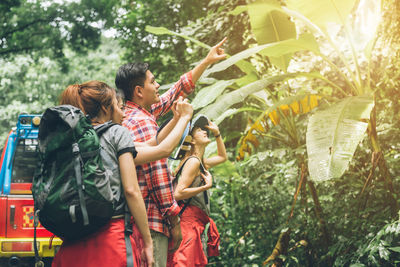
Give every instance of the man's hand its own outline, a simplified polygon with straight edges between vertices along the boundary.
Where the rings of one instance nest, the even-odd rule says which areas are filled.
[[[178,112],[181,118],[185,118],[188,120],[190,120],[193,114],[193,106],[189,103],[188,99],[183,99],[185,100],[178,99],[177,101],[176,108],[176,112]]]
[[[170,231],[170,238],[172,239],[173,245],[173,247],[168,251],[172,252],[176,251],[179,247],[181,243],[182,239],[182,235],[181,230],[179,217],[177,216],[172,216],[174,217],[170,217],[171,228]]]
[[[225,42],[227,39],[226,36],[223,40],[216,45],[211,48],[208,54],[192,71],[192,82],[195,84],[201,76],[208,66],[214,63],[226,58],[227,55],[226,55],[222,46]]]
[[[227,39],[227,37],[226,36],[223,40],[216,45],[211,48],[208,54],[204,60],[208,65],[210,65],[216,62],[226,58],[226,55],[223,48],[221,48]]]
[[[182,101],[183,100],[182,96],[179,96],[179,98],[173,102],[172,107],[171,105],[171,109],[173,114],[173,120],[177,120],[176,121],[180,118],[180,114],[179,113],[176,109],[177,107],[177,103]]]

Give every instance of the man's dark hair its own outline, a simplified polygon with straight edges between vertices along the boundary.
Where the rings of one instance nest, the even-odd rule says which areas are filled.
[[[117,88],[123,91],[126,100],[132,100],[133,96],[134,88],[137,86],[144,86],[144,82],[146,78],[146,72],[149,68],[149,63],[142,63],[136,62],[134,63],[128,63],[121,66],[118,70],[116,75],[115,82]]]

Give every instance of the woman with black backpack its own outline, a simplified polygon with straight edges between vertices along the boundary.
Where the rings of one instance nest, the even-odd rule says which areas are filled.
[[[208,263],[207,256],[219,256],[219,235],[214,222],[210,217],[209,189],[212,187],[212,177],[208,169],[224,162],[227,158],[225,146],[218,127],[203,115],[199,115],[193,121],[187,132],[189,135],[185,137],[177,154],[184,155],[177,169],[174,182],[176,186],[175,187],[174,195],[181,207],[181,217],[182,241],[180,246],[177,251],[168,255],[168,262],[167,266],[193,267],[204,266]],[[217,155],[206,158],[204,158],[205,148],[211,141],[209,138],[209,131],[213,134],[217,144]],[[209,222],[209,228],[208,233],[205,233],[206,226]],[[205,234],[209,237],[206,245],[205,239]]]
[[[157,140],[161,143],[156,146],[143,145],[136,147],[128,130],[119,125],[124,114],[118,105],[115,90],[103,82],[92,81],[82,84],[68,86],[61,95],[61,104],[74,106],[82,110],[90,119],[95,129],[111,121],[116,123],[100,136],[101,154],[104,167],[109,174],[111,187],[116,202],[114,215],[109,223],[93,234],[73,242],[65,241],[53,261],[53,266],[126,266],[130,263],[140,267],[142,256],[150,267],[153,263],[153,247],[144,203],[136,176],[135,162],[142,163],[156,160],[169,155],[179,142],[179,138],[182,134],[193,113],[193,108],[187,101],[177,100],[175,115],[179,117],[171,133],[162,140]],[[131,251],[127,246],[124,233],[125,229],[124,220],[125,206],[127,206],[144,241],[143,257],[137,247],[134,240],[130,235]],[[133,260],[129,260],[128,254],[132,254]]]

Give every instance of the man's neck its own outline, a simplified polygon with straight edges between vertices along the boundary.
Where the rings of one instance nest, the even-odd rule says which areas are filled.
[[[149,112],[150,112],[151,108],[151,105],[149,105],[145,103],[139,99],[131,99],[130,101],[138,105]]]

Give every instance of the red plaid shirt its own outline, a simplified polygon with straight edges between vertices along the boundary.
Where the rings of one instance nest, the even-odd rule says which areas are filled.
[[[149,224],[149,228],[153,230],[169,236],[168,226],[165,220],[166,216],[174,216],[179,213],[180,208],[174,198],[173,194],[172,177],[167,162],[167,157],[160,160],[146,164],[136,166],[137,175],[139,184],[143,197],[146,206]],[[125,117],[122,125],[129,129],[135,142],[144,142],[150,139],[157,134],[159,127],[156,121],[159,117],[167,113],[170,109],[174,101],[180,96],[191,93],[194,89],[194,85],[192,81],[192,73],[189,72],[181,76],[180,80],[171,88],[160,97],[160,102],[152,105],[150,112],[133,102],[127,101],[125,108]]]

